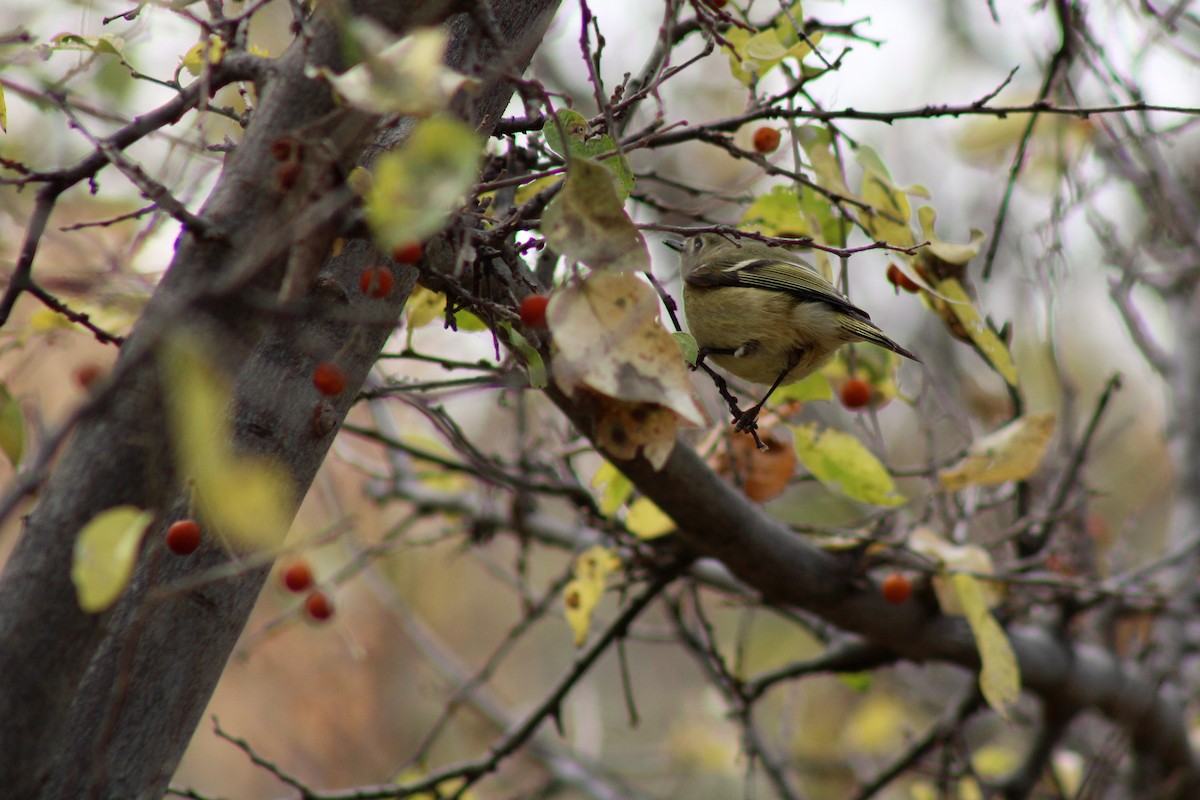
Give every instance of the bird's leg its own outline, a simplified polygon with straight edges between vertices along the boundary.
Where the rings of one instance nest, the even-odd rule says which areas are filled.
[[[735,421],[735,430],[748,433],[754,436],[757,445],[760,450],[767,450],[757,433],[757,418],[761,410],[769,398],[787,376],[800,362],[804,355],[804,350],[797,350],[789,360],[787,365],[757,404],[741,414]]]

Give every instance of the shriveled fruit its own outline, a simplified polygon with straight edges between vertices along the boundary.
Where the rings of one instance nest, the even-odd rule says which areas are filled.
[[[916,293],[920,290],[920,286],[907,275],[895,264],[889,264],[886,274],[887,280],[895,287],[910,293]]]
[[[755,151],[761,154],[768,154],[773,152],[779,147],[781,140],[781,136],[778,130],[765,126],[757,129],[753,135],[753,144]]]

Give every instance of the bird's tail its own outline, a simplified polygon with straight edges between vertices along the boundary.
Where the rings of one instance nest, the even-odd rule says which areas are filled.
[[[868,342],[877,345],[914,361],[921,362],[920,358],[891,339],[870,321],[846,317],[841,320],[842,329],[854,339]]]

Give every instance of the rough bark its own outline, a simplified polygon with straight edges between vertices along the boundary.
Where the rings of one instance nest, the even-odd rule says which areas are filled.
[[[0,782],[6,798],[148,797],[161,795],[192,734],[262,586],[266,565],[183,593],[168,588],[228,562],[228,555],[214,546],[183,560],[163,555],[152,529],[129,590],[112,612],[83,614],[69,576],[75,533],[97,512],[122,503],[157,509],[167,518],[183,504],[169,453],[160,382],[151,354],[162,333],[179,319],[186,301],[227,278],[231,263],[265,264],[279,261],[287,245],[266,234],[279,224],[270,144],[280,136],[306,129],[334,108],[326,87],[303,76],[304,63],[338,65],[337,33],[331,22],[314,20],[309,37],[299,40],[279,61],[252,122],[200,216],[216,235],[200,238],[184,232],[175,259],[122,352],[116,371],[121,383],[109,402],[82,422],[44,489],[0,580]],[[318,436],[312,426],[317,399],[309,383],[313,365],[336,351],[353,388],[360,386],[395,322],[408,291],[397,291],[387,305],[358,309],[357,275],[372,256],[366,244],[349,248],[330,265],[327,276],[346,291],[325,292],[337,313],[269,321],[235,295],[186,309],[190,321],[220,337],[223,367],[237,375],[235,428],[239,445],[248,452],[271,454],[289,466],[298,499],[307,490],[354,396],[350,390],[329,404],[324,420],[334,424]],[[514,64],[528,64],[557,2],[505,0],[494,5],[495,20]],[[442,18],[460,3],[377,3],[359,8],[395,31]],[[491,57],[492,41],[464,16],[453,19],[454,45],[448,56],[461,67],[481,66]],[[512,85],[493,79],[471,101],[471,116],[490,130],[509,100]],[[353,161],[366,145],[373,119],[352,113],[337,130],[339,155]],[[239,290],[250,295],[271,291],[280,279],[278,264]],[[348,352],[346,315],[368,321]]]

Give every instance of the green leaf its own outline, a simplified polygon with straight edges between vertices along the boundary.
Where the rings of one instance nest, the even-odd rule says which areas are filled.
[[[676,331],[671,334],[675,339],[685,360],[692,365],[696,365],[699,353],[698,345],[694,337],[689,333],[680,331]]]
[[[0,449],[14,467],[18,466],[23,455],[24,443],[24,422],[23,413],[19,404],[5,384],[0,383]]]
[[[797,456],[805,466],[823,485],[852,499],[882,507],[898,506],[906,502],[906,498],[896,490],[892,477],[885,467],[859,440],[847,433],[832,429],[819,431],[814,424],[795,428],[794,439]]]
[[[833,390],[828,378],[823,372],[816,372],[797,382],[780,388],[773,394],[773,402],[790,401],[808,402],[822,400],[831,400],[833,396]]]
[[[594,134],[584,117],[572,109],[561,109],[554,114],[560,125],[548,120],[542,132],[549,147],[556,153],[568,161],[575,157],[594,159],[617,150],[616,145],[610,134]],[[598,160],[600,164],[611,172],[617,180],[620,197],[623,202],[633,190],[635,180],[632,169],[622,153]],[[563,131],[567,135],[564,142]]]
[[[990,707],[1002,718],[1009,720],[1009,711],[1019,698],[1021,683],[1019,666],[1007,634],[989,611],[984,592],[978,579],[973,576],[960,573],[952,573],[951,578],[978,647],[981,661],[980,686],[984,697]]]
[[[646,271],[650,269],[650,259],[644,238],[627,214],[611,173],[593,160],[577,157],[570,162],[564,188],[543,212],[541,228],[549,246],[558,253],[596,269],[608,269],[628,271]]]
[[[152,513],[130,505],[107,509],[90,520],[79,533],[74,547],[71,574],[81,609],[88,613],[98,613],[110,607],[117,599],[131,578],[140,542],[153,517]]]
[[[792,236],[796,237],[811,236],[812,232],[796,191],[784,186],[775,186],[770,191],[754,200],[744,213],[739,223],[740,227],[769,236]]]
[[[432,117],[418,122],[404,146],[381,157],[376,166],[372,183],[365,202],[368,221],[380,246],[387,252],[415,241],[423,241],[439,231],[448,223],[450,214],[465,202],[465,197],[477,178],[482,142],[477,133],[464,123],[444,117]]]
[[[525,364],[531,387],[535,389],[544,389],[548,384],[548,376],[544,361],[540,353],[522,334],[507,323],[500,324],[502,330],[506,331],[512,347],[517,353]]]

